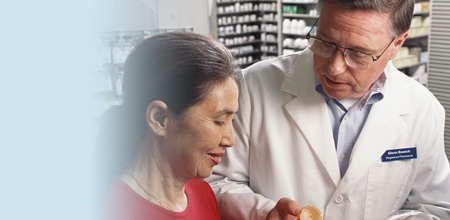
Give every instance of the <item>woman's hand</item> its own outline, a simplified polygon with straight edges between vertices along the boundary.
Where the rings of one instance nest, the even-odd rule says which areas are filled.
[[[301,208],[300,204],[299,204],[295,201],[286,197],[284,197],[279,200],[276,205],[268,214],[266,218],[266,220],[295,220],[298,212]]]

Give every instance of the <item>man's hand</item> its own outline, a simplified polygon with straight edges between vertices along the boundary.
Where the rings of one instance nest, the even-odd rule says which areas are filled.
[[[281,198],[277,203],[275,207],[269,212],[266,218],[266,220],[295,220],[298,212],[301,208],[300,204],[293,200],[285,197],[286,198]]]

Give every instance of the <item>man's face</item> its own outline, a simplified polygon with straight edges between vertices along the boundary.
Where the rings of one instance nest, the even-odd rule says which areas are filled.
[[[328,96],[338,99],[349,98],[359,98],[363,96],[382,73],[388,61],[393,58],[404,40],[403,38],[397,39],[391,44],[389,44],[394,37],[389,27],[390,19],[387,14],[373,11],[349,10],[343,9],[329,3],[325,3],[323,7],[318,25],[317,34],[317,38],[337,45],[344,48],[350,48],[356,51],[372,55],[374,57],[386,50],[379,60],[373,62],[371,66],[366,69],[360,69],[348,66],[340,49],[330,58],[325,58],[314,55],[314,66],[315,72],[324,89]]]

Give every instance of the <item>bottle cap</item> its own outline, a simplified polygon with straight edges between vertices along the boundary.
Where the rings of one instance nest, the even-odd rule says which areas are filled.
[[[313,206],[306,206],[302,208],[301,208],[297,216],[297,220],[322,220],[322,218],[321,213],[319,209]]]

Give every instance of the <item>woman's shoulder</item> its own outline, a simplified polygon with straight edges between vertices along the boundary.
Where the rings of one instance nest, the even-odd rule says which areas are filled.
[[[207,182],[201,179],[191,179],[186,183],[185,188],[186,194],[192,198],[194,198],[197,200],[204,200],[202,201],[210,200],[214,200],[215,202],[215,195],[210,186]]]
[[[218,209],[217,201],[215,196],[209,184],[201,179],[191,179],[186,183],[185,188],[186,193],[188,197],[189,205],[192,209],[190,214],[193,219],[220,219]]]
[[[199,179],[195,178],[190,180],[186,183],[186,189],[195,190],[203,190],[208,189],[212,191],[212,190],[210,186],[207,182],[202,179]]]

